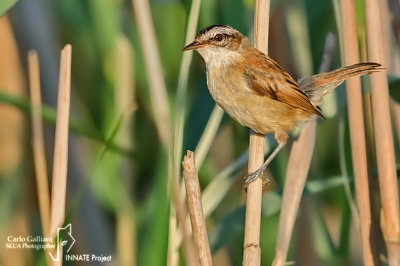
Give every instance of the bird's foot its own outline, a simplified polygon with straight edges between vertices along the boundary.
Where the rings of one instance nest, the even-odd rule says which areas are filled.
[[[248,185],[254,181],[259,177],[263,180],[263,185],[265,185],[269,183],[270,182],[269,178],[264,175],[263,172],[265,170],[264,167],[260,167],[259,169],[254,172],[251,172],[244,176],[245,182],[245,189],[246,189]]]

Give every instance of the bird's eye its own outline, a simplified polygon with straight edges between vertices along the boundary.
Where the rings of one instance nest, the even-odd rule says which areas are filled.
[[[213,38],[217,41],[222,41],[222,37],[223,38],[221,34],[218,34]]]

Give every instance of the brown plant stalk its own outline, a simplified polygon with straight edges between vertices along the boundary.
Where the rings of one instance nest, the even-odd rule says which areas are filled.
[[[52,183],[51,206],[50,235],[55,239],[57,233],[57,229],[63,225],[65,217],[66,191],[67,187],[67,176],[68,154],[68,137],[69,119],[70,101],[71,69],[71,57],[72,49],[71,45],[66,45],[61,53],[58,93],[55,139],[53,165]],[[58,262],[54,262],[58,265],[62,265],[62,247],[60,243],[58,247],[60,258]]]
[[[211,254],[208,240],[208,236],[206,226],[205,219],[202,206],[201,194],[199,182],[197,168],[196,170],[194,155],[192,151],[188,151],[182,163],[183,167],[183,174],[185,183],[187,203],[189,212],[193,235],[196,251],[197,258],[199,265],[204,266],[211,266],[212,264]]]
[[[272,265],[277,266],[283,266],[285,263],[290,242],[302,193],[310,165],[315,143],[316,131],[316,126],[317,122],[314,118],[312,121],[306,123],[303,127],[300,136],[293,144],[289,158],[283,194],[281,211],[278,230],[276,252]]]
[[[260,233],[261,216],[262,188],[263,184],[262,180],[259,178],[248,185],[247,190],[246,212],[245,225],[243,265],[261,265]],[[266,54],[268,53],[268,38],[269,14],[270,0],[255,0],[255,9],[254,32],[255,45],[258,49]],[[252,131],[250,132],[249,149],[249,153],[248,172],[254,172],[263,164],[264,158],[264,151],[265,137]]]
[[[400,226],[399,197],[397,179],[397,175],[395,166],[394,149],[390,114],[388,84],[387,86],[386,70],[371,75],[370,79],[371,83],[371,98],[373,113],[374,134],[376,149],[376,154],[381,200],[383,211],[383,230],[388,256],[389,265],[400,265]],[[367,33],[367,41],[368,61],[383,62],[384,59],[383,50],[382,27],[381,22],[379,1],[375,0],[365,0],[366,25]]]
[[[43,123],[41,113],[41,93],[39,63],[38,56],[35,50],[28,53],[28,65],[29,83],[31,107],[32,133],[33,157],[35,169],[38,203],[43,235],[48,238],[49,234],[50,210],[50,199],[47,170],[47,165],[45,155],[45,147],[43,133]],[[46,258],[49,265],[50,260],[47,252],[46,251]]]
[[[41,113],[41,99],[40,80],[38,56],[36,51],[30,51],[28,55],[28,62],[29,82],[31,106],[32,132],[33,153],[37,186],[37,190],[42,228],[44,235],[48,235],[49,231],[50,213],[50,200],[47,171],[47,165],[45,155],[43,132],[43,123]]]
[[[370,234],[371,218],[369,196],[368,171],[367,162],[366,140],[364,126],[363,103],[361,85],[361,81],[359,77],[355,77],[346,81],[349,123],[353,166],[355,179],[355,186],[360,223],[361,237],[364,265],[374,265],[370,242]],[[360,62],[358,46],[355,5],[353,0],[341,0],[340,6],[341,8],[342,28],[344,53],[344,65],[349,65]]]
[[[277,242],[276,253],[272,265],[277,266],[283,266],[285,263],[290,242],[303,190],[310,166],[315,144],[316,132],[316,119],[308,122],[303,126],[300,136],[293,144],[289,157],[282,199],[282,205],[280,215],[277,237]],[[335,39],[332,35],[328,35],[325,46],[324,56],[320,68],[320,72],[328,71],[335,46]]]
[[[198,264],[194,257],[195,249],[193,244],[193,240],[191,237],[191,233],[187,223],[186,224],[187,218],[187,210],[181,195],[180,191],[179,186],[176,179],[172,177],[170,186],[171,188],[171,196],[173,201],[172,203],[176,210],[176,215],[178,219],[180,226],[180,231],[182,234],[182,239],[183,249],[185,260],[186,265],[190,266],[194,266],[198,265]]]

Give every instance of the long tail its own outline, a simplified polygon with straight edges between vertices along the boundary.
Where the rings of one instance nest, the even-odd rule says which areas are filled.
[[[316,107],[321,106],[323,97],[328,94],[345,80],[352,77],[356,76],[360,76],[373,73],[381,70],[385,68],[381,64],[372,62],[368,62],[366,63],[360,63],[340,68],[333,71],[317,74],[307,78],[302,79],[298,82],[300,87],[310,100],[312,104]]]

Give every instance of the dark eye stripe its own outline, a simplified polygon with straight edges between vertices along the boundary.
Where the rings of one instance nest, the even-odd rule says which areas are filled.
[[[212,38],[217,41],[222,41],[224,39],[232,38],[232,36],[228,34],[217,34]]]
[[[217,41],[221,41],[223,38],[224,37],[220,34],[216,34],[218,35],[215,35],[214,39]]]

